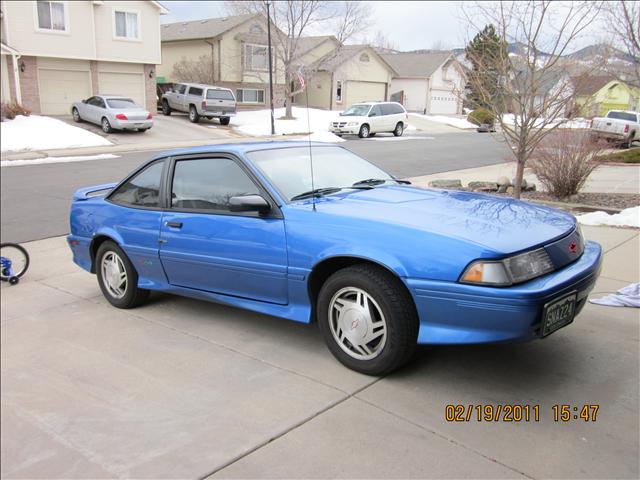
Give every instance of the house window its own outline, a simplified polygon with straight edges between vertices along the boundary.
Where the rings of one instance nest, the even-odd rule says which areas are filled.
[[[67,31],[65,13],[65,6],[64,2],[56,1],[37,1],[38,28],[42,29],[60,31]]]
[[[236,93],[237,103],[264,103],[264,90],[260,89],[238,89]]]
[[[342,83],[341,81],[337,81],[336,84],[336,102],[341,103],[342,101]]]
[[[268,46],[259,45],[245,44],[244,54],[245,60],[245,69],[252,71],[268,71]]]
[[[253,34],[259,35],[264,33],[263,29],[258,25],[257,24],[253,24],[250,29],[250,33]]]
[[[139,39],[139,32],[138,15],[136,12],[122,11],[115,11],[115,36],[118,38],[135,39]]]
[[[360,61],[363,62],[369,62],[370,60],[370,58],[368,54],[366,53],[362,53],[359,58]]]

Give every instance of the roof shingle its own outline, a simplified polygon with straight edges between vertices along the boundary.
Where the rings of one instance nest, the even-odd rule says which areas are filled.
[[[399,77],[412,77],[427,78],[431,76],[437,69],[441,65],[452,55],[451,52],[431,52],[429,53],[407,53],[381,54],[381,56],[397,73]]]
[[[212,18],[186,22],[179,22],[161,25],[161,41],[168,41],[187,40],[207,38],[213,38],[243,23],[255,15],[241,15],[218,18]]]

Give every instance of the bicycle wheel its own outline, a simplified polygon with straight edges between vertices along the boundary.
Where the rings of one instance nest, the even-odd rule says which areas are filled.
[[[0,276],[3,280],[7,280],[12,277],[21,277],[27,271],[29,264],[29,256],[26,250],[20,245],[13,243],[2,243],[0,246]]]

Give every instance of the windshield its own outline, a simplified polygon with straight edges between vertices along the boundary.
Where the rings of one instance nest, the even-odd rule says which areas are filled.
[[[371,105],[356,104],[350,107],[342,113],[342,116],[366,116],[371,108]]]
[[[294,147],[250,152],[248,156],[285,198],[289,202],[293,197],[312,190],[311,173],[309,157],[309,147]],[[392,180],[391,176],[382,170],[345,149],[333,146],[314,146],[312,150],[313,156],[314,176],[313,189],[319,189],[337,187],[348,187],[361,180],[374,178]]]
[[[607,115],[608,118],[625,120],[635,122],[636,120],[636,115],[631,113],[626,112],[614,111],[610,111]]]
[[[132,99],[124,98],[116,98],[114,99],[107,99],[107,105],[111,108],[139,108]]]

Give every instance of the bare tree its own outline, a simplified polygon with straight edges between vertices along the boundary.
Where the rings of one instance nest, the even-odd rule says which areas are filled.
[[[212,62],[210,56],[206,55],[202,55],[196,60],[189,60],[185,57],[182,57],[180,61],[174,64],[172,74],[172,76],[180,82],[203,83],[214,84],[214,71]]]
[[[502,138],[510,148],[517,164],[513,197],[519,198],[525,166],[532,153],[543,138],[561,125],[574,100],[575,85],[572,81],[563,58],[594,22],[601,8],[601,2],[554,2],[546,0],[524,1],[487,3],[479,2],[464,12],[469,28],[474,34],[489,24],[493,25],[499,38],[515,47],[516,51],[509,54],[507,48],[498,48],[495,55],[478,55],[471,59],[475,68],[467,79],[475,93],[489,109],[499,125]],[[498,89],[486,89],[486,75],[496,75],[498,82]]]
[[[604,7],[604,17],[607,30],[610,35],[613,45],[622,48],[626,54],[630,57],[632,65],[631,69],[632,79],[636,86],[640,86],[640,3],[636,1],[624,0],[618,0],[618,1],[606,3]]]
[[[272,34],[275,55],[278,60],[276,68],[282,71],[284,78],[284,87],[286,102],[285,118],[292,118],[292,104],[293,96],[305,90],[295,83],[296,73],[300,68],[301,44],[301,38],[319,33],[334,34],[340,45],[367,30],[371,21],[371,10],[366,2],[351,1],[329,2],[317,0],[276,0],[271,2],[271,20],[274,27]],[[262,0],[243,1],[239,0],[227,1],[227,10],[233,14],[261,14],[266,19],[267,15],[266,2]],[[315,72],[309,68],[305,68],[306,85]],[[339,46],[331,55],[338,55]]]
[[[373,37],[371,39],[367,38],[364,43],[383,50],[396,51],[398,50],[398,44],[390,39],[382,30],[377,30]]]

